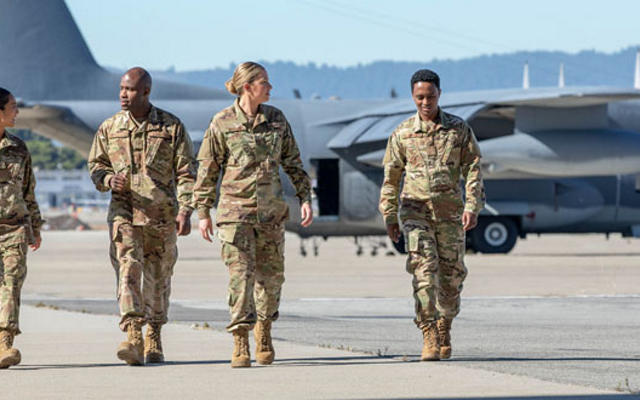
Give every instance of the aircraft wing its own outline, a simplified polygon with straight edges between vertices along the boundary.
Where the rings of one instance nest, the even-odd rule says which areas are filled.
[[[28,129],[38,134],[59,142],[79,152],[83,157],[87,158],[91,147],[93,135],[93,131],[72,112],[69,108],[58,106],[37,104],[37,105],[20,104],[19,113],[16,123],[16,129]]]
[[[489,116],[494,115],[503,118],[515,119],[515,110],[519,107],[570,108],[603,105],[613,102],[640,98],[640,90],[613,88],[593,87],[573,88],[547,88],[480,91],[443,94],[440,101],[441,108],[468,121],[479,115]],[[343,157],[367,166],[381,168],[387,140],[394,128],[401,122],[415,113],[415,106],[411,100],[394,102],[394,103],[337,119],[327,119],[314,125],[328,125],[339,124],[343,126],[339,133],[328,143],[329,148]]]

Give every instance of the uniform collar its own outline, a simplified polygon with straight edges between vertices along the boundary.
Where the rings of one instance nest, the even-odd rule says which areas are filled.
[[[137,122],[133,116],[130,111],[126,111],[122,110],[118,119],[117,126],[119,130],[135,131],[146,124],[149,129],[146,130],[155,130],[151,129],[158,126],[162,123],[159,110],[151,104],[151,108],[147,117],[143,122]]]
[[[435,131],[440,128],[448,128],[450,122],[446,115],[439,106],[438,109],[438,117],[435,122],[433,121],[422,121],[418,112],[416,112],[413,127],[413,132],[430,132]]]
[[[234,102],[233,108],[236,116],[237,121],[243,124],[248,124],[248,119],[245,113],[242,109],[239,104],[240,100],[238,96]],[[259,105],[258,108],[253,125],[255,127],[267,121],[267,119],[264,113],[264,107],[261,105]]]

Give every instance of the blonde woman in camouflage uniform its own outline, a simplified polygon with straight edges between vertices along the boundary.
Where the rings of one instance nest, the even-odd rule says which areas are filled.
[[[472,229],[477,223],[477,217],[484,205],[485,196],[480,167],[480,150],[472,130],[461,118],[442,111],[438,105],[440,94],[440,79],[434,71],[420,69],[411,77],[411,92],[418,112],[400,124],[390,136],[384,159],[384,181],[381,189],[380,206],[389,237],[397,243],[400,235],[399,216],[403,226],[408,250],[407,271],[412,274],[416,316],[415,323],[423,333],[424,344],[421,357],[423,361],[445,359],[451,356],[450,330],[453,319],[460,311],[460,295],[467,272],[463,259],[465,250],[465,231]],[[465,180],[465,202],[463,203],[460,178]],[[404,173],[404,184],[400,194],[400,182]]]
[[[280,167],[287,173],[296,190],[301,206],[302,227],[312,223],[312,212],[310,204],[310,180],[304,169],[290,125],[281,111],[263,103],[269,100],[271,87],[266,70],[258,63],[246,62],[237,67],[232,78],[225,84],[229,92],[238,96],[234,104],[215,115],[206,131],[198,156],[200,165],[194,190],[194,196],[199,218],[199,228],[203,238],[209,242],[214,228],[209,214],[216,201],[216,184],[220,174],[224,169],[216,218],[218,236],[222,243],[222,256],[230,272],[229,299],[231,321],[226,329],[234,335],[234,348],[231,361],[231,367],[250,367],[248,332],[255,327],[256,359],[259,364],[272,364],[275,354],[271,339],[271,322],[277,320],[281,289],[284,279],[284,223],[288,217],[288,208],[284,200],[279,173]]]
[[[20,333],[19,322],[20,292],[25,279],[27,270],[26,263],[27,245],[34,251],[38,249],[41,243],[40,228],[43,223],[34,193],[35,181],[31,165],[31,158],[25,143],[18,138],[7,133],[5,128],[14,126],[18,111],[16,100],[6,89],[0,88],[0,369],[19,364],[21,360],[21,353],[13,347],[14,337]]]

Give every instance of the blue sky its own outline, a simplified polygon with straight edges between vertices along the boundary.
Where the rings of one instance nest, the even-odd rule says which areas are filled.
[[[484,54],[513,52],[520,50],[560,50],[574,53],[583,50],[614,52],[631,45],[640,45],[640,1],[624,0],[593,1],[553,0],[522,1],[512,0],[282,0],[256,1],[244,0],[224,1],[202,0],[65,0],[96,59],[100,65],[124,68],[133,65],[142,65],[151,69],[165,69],[172,66],[179,70],[189,70],[222,67],[247,60],[286,61],[347,66],[381,60],[410,61],[429,61],[435,59],[458,59]]]

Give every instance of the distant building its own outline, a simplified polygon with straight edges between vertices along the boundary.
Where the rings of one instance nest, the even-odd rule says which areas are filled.
[[[43,210],[51,208],[62,208],[74,205],[78,207],[86,207],[107,208],[111,197],[110,192],[103,193],[97,191],[86,169],[80,169],[78,170],[38,170],[34,171],[36,179],[36,187],[35,192],[38,203]]]

